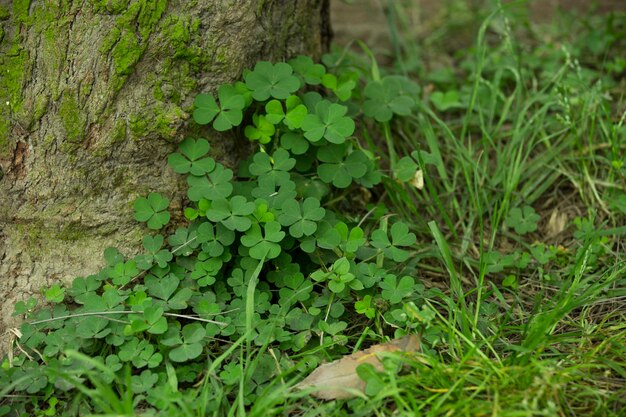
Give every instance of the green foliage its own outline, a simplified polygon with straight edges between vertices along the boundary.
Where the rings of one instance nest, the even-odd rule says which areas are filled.
[[[380,122],[387,122],[392,119],[394,114],[402,116],[410,115],[415,105],[415,100],[419,92],[419,87],[408,80],[404,77],[398,76],[388,76],[380,80],[371,81],[365,88],[363,92],[367,98],[363,106],[364,114]]]
[[[391,241],[387,232],[387,231],[380,229],[375,230],[372,234],[371,238],[373,247],[383,250],[384,254],[396,262],[404,262],[409,256],[409,252],[401,248],[413,245],[416,240],[415,234],[411,233],[407,225],[400,222],[394,224],[391,228]]]
[[[193,115],[194,120],[200,125],[204,125],[213,122],[213,128],[218,131],[225,131],[241,124],[243,117],[243,111],[246,106],[246,100],[244,95],[239,92],[236,86],[228,85],[223,85],[218,89],[219,107],[212,95],[203,94],[199,94],[194,101],[195,109]]]
[[[461,107],[460,97],[459,92],[455,90],[451,90],[444,93],[440,91],[437,91],[431,94],[430,99],[433,104],[437,110],[444,112],[450,110]]]
[[[315,106],[315,112],[306,116],[302,122],[302,129],[306,138],[310,141],[315,143],[319,141],[323,138],[332,143],[341,144],[345,142],[346,138],[354,132],[355,124],[351,118],[345,116],[348,110],[346,106],[331,102],[327,100],[321,100]]]
[[[215,168],[215,161],[209,157],[205,157],[210,149],[208,141],[204,139],[195,140],[187,137],[179,146],[181,153],[173,153],[168,158],[168,162],[174,171],[181,174],[189,173],[196,176],[201,176],[210,172]]]
[[[348,322],[353,310],[376,322],[381,333],[393,329],[380,324],[384,314],[400,309],[405,301],[418,301],[412,276],[395,277],[415,243],[415,236],[403,222],[395,222],[387,233],[387,219],[374,216],[356,221],[370,209],[363,203],[351,202],[347,211],[336,203],[361,190],[373,189],[385,177],[372,153],[362,147],[354,136],[356,123],[348,109],[362,105],[374,112],[372,102],[385,93],[371,81],[365,96],[356,90],[359,73],[347,69],[332,73],[305,56],[283,63],[260,62],[244,75],[245,82],[218,87],[217,99],[208,93],[195,97],[193,120],[221,132],[241,126],[247,138],[257,143],[258,149],[234,171],[211,158],[208,140],[185,138],[167,161],[172,170],[187,177],[189,204],[184,209],[186,223],[170,227],[169,200],[155,192],[134,201],[135,218],[160,233],[142,237],[143,252],[129,259],[113,247],[104,251],[106,267],[97,274],[76,278],[68,289],[56,283],[44,292],[47,301],[56,304],[55,309],[37,310],[35,301],[17,303],[15,313],[25,317],[20,345],[40,354],[19,357],[12,369],[30,370],[29,384],[24,383],[20,372],[0,370],[0,381],[13,392],[31,394],[56,391],[51,375],[73,375],[64,381],[63,389],[69,392],[81,391],[85,380],[100,387],[121,383],[133,397],[135,407],[166,409],[166,398],[179,390],[193,391],[199,377],[211,385],[216,373],[234,396],[240,379],[245,378],[245,403],[259,399],[277,370],[273,358],[250,362],[245,370],[229,345],[243,349],[243,358],[251,354],[250,347],[277,346],[285,354],[323,347],[330,352],[342,352],[349,331]],[[393,77],[382,79],[383,89],[392,86],[399,97],[386,96],[382,111],[404,116],[414,109],[416,88],[404,78]],[[90,413],[104,413],[111,409],[103,404],[120,402],[115,395],[104,402],[81,398],[81,405]],[[78,362],[86,358],[108,371],[98,377]],[[65,354],[70,347],[83,356],[69,360]],[[325,334],[338,345],[324,345]],[[327,96],[304,89],[312,85]],[[207,399],[215,408],[220,403]]]
[[[205,139],[185,139],[167,160],[173,171],[186,176],[189,199],[171,225],[164,197],[149,196],[136,202],[138,219],[149,224],[140,255],[128,257],[111,247],[104,251],[104,268],[96,274],[45,289],[43,307],[34,299],[17,302],[14,314],[25,320],[14,338],[13,354],[0,365],[0,415],[252,415],[463,415],[476,414],[529,415],[564,414],[616,415],[623,409],[624,325],[620,307],[625,285],[621,238],[624,232],[624,178],[622,86],[624,26],[617,17],[607,18],[605,26],[585,23],[585,37],[575,45],[553,32],[535,47],[516,47],[514,36],[518,8],[505,5],[480,26],[477,46],[428,63],[430,45],[446,42],[451,31],[463,38],[474,13],[448,17],[435,36],[418,45],[400,40],[407,33],[391,28],[395,68],[429,84],[423,91],[406,77],[399,77],[378,66],[368,48],[362,45],[368,59],[344,50],[323,57],[324,66],[302,56],[280,64],[260,63],[240,81],[196,97],[192,116],[196,122],[227,134],[237,147],[252,151],[237,167],[215,163]],[[322,403],[291,391],[292,382],[321,363],[369,346],[373,342],[414,332],[422,334],[419,354],[385,353],[381,369],[364,363],[357,370],[368,398]],[[131,7],[141,33],[158,8],[142,0]],[[411,22],[401,2],[388,2],[390,23]],[[545,209],[564,198],[540,230],[538,216],[529,205]],[[97,1],[102,13],[123,10],[128,1]],[[117,50],[136,42],[133,30],[122,35]],[[586,208],[589,214],[568,225],[561,219]],[[21,22],[28,24],[28,1],[19,1]]]
[[[346,146],[327,146],[318,149],[317,158],[323,163],[318,166],[317,172],[320,178],[327,183],[331,183],[338,188],[345,188],[349,186],[353,180],[363,177],[367,172],[367,167],[368,158],[363,152],[359,150],[346,154]]]
[[[514,208],[510,210],[506,220],[507,225],[515,229],[515,232],[521,235],[537,230],[537,224],[541,217],[537,214],[533,208],[529,206],[525,206],[521,208]]]
[[[397,304],[404,298],[410,295],[414,291],[415,285],[414,279],[409,276],[404,276],[398,281],[396,276],[389,273],[379,285],[382,290],[381,296],[393,304]]]
[[[151,229],[160,229],[170,221],[170,214],[166,211],[169,205],[169,200],[156,193],[150,193],[147,198],[140,198],[136,200],[134,204],[135,214],[135,219],[142,222],[147,222],[147,226]]]
[[[253,71],[250,71],[244,75],[246,86],[251,90],[252,96],[256,101],[264,101],[271,97],[278,99],[286,99],[300,87],[300,82],[293,74],[293,69],[290,65],[283,63],[271,64],[270,62],[257,62]]]

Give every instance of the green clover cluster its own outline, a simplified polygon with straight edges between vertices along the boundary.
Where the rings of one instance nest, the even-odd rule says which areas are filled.
[[[15,313],[26,318],[19,344],[23,350],[39,354],[14,356],[11,366],[0,371],[0,385],[19,395],[77,389],[79,382],[92,378],[89,368],[108,369],[98,383],[107,384],[128,380],[143,407],[162,408],[175,389],[192,388],[199,376],[208,378],[206,362],[220,357],[229,346],[221,341],[239,342],[244,337],[252,347],[278,346],[281,361],[287,361],[291,353],[308,351],[328,339],[340,352],[347,339],[347,316],[356,313],[364,325],[370,321],[380,333],[410,329],[402,303],[420,301],[422,289],[406,263],[417,239],[408,226],[379,210],[375,216],[364,216],[375,206],[356,197],[367,188],[371,194],[386,176],[379,168],[374,154],[361,146],[354,119],[359,111],[385,122],[394,115],[405,115],[414,104],[412,83],[393,78],[370,82],[361,95],[356,89],[360,80],[354,69],[337,69],[335,74],[304,56],[285,63],[260,62],[238,82],[217,88],[217,96],[199,93],[194,102],[193,118],[199,125],[211,125],[216,131],[241,131],[257,148],[236,170],[212,159],[208,139],[185,138],[167,160],[172,171],[186,176],[188,205],[184,210],[185,222],[170,226],[169,200],[156,192],[134,201],[135,218],[160,233],[143,237],[143,253],[128,258],[112,247],[105,251],[106,266],[97,274],[76,278],[69,289],[56,285],[45,291],[51,308],[37,309],[34,301],[18,304]],[[261,353],[244,401],[253,401],[276,371],[275,357]],[[238,388],[237,358],[229,356],[218,363],[219,383]],[[92,411],[115,414],[103,404],[91,403]],[[56,377],[61,374],[69,377],[60,384]],[[78,352],[72,357],[63,353],[69,349]],[[86,354],[90,366],[80,366]]]

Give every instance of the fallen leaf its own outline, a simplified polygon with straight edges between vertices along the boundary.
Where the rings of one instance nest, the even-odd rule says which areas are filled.
[[[424,181],[423,172],[421,169],[416,171],[414,177],[410,180],[410,184],[414,186],[417,190],[422,190],[424,186]]]
[[[321,365],[306,378],[294,387],[298,389],[320,388],[311,395],[324,400],[347,399],[355,396],[354,389],[363,392],[365,388],[365,381],[361,380],[357,374],[356,368],[363,363],[369,363],[378,371],[383,370],[383,366],[377,354],[403,351],[410,352],[418,350],[420,345],[419,338],[415,335],[409,335],[384,344],[374,345],[367,349],[353,353],[333,362]]]
[[[566,226],[568,221],[568,217],[567,213],[560,212],[555,208],[552,212],[546,226],[547,236],[549,237],[553,237],[559,234],[564,230]]]

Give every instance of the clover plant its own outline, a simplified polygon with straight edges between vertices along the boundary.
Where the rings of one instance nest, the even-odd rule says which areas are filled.
[[[53,393],[59,407],[77,401],[85,414],[107,413],[108,406],[85,395],[85,383],[130,389],[133,406],[166,412],[177,400],[179,391],[193,390],[203,379],[226,388],[233,398],[242,386],[246,404],[256,400],[277,371],[276,360],[284,367],[293,353],[306,351],[313,359],[323,351],[343,354],[350,330],[348,323],[355,315],[363,323],[371,323],[381,335],[404,331],[402,321],[393,318],[406,302],[420,303],[419,279],[405,263],[417,240],[408,225],[390,216],[366,216],[371,208],[351,198],[365,190],[371,194],[387,175],[379,168],[373,152],[364,148],[354,120],[360,112],[382,123],[414,111],[419,88],[406,78],[390,77],[362,83],[358,68],[336,66],[332,70],[305,57],[297,57],[286,63],[259,62],[236,83],[219,86],[217,94],[201,93],[194,100],[193,120],[218,131],[233,131],[232,141],[251,140],[255,151],[237,167],[217,163],[211,156],[207,138],[185,138],[167,160],[172,171],[186,176],[188,203],[180,215],[170,216],[169,199],[155,192],[134,201],[135,219],[148,224],[140,255],[124,255],[114,248],[104,250],[104,267],[99,273],[77,278],[67,288],[57,283],[44,291],[49,306],[38,309],[34,299],[17,303],[14,313],[25,320],[12,359],[5,359],[0,370],[0,392],[20,398],[37,394],[42,402]],[[277,358],[262,352],[248,370],[239,362],[256,348],[272,346]],[[398,165],[398,177],[405,181],[417,166],[409,158]],[[13,406],[27,414],[34,404],[15,400]],[[209,407],[223,407],[219,399],[208,396]],[[94,366],[108,370],[102,376],[93,372]],[[241,353],[229,349],[232,343]]]

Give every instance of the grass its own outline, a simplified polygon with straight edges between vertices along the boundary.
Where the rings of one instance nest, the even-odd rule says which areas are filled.
[[[468,16],[451,15],[450,24],[417,41],[410,30],[416,24],[402,19],[412,14],[399,2],[389,3],[393,55],[382,58],[391,64],[382,71],[405,73],[420,80],[426,91],[418,113],[390,124],[389,130],[366,126],[362,132],[378,145],[383,164],[393,167],[399,158],[420,150],[425,184],[424,190],[388,182],[381,201],[411,224],[418,237],[417,267],[430,294],[426,304],[437,314],[425,325],[423,352],[402,358],[405,368],[398,377],[393,371],[384,375],[384,387],[375,396],[338,403],[318,404],[286,392],[277,402],[272,414],[317,416],[354,415],[495,416],[626,416],[626,310],[624,301],[626,261],[622,240],[625,225],[623,156],[626,143],[623,75],[609,70],[624,42],[625,15],[576,21],[567,15],[568,31],[559,32],[557,22],[538,27],[519,17],[524,4],[478,10],[472,22],[478,29],[474,48],[442,53],[442,43],[455,36],[453,27]],[[505,222],[511,207],[533,206],[542,217],[537,231],[525,236],[517,235]],[[458,91],[462,102],[450,111],[437,111],[428,100],[433,91]],[[523,267],[515,267],[508,258],[516,252],[539,253]],[[440,61],[457,63],[450,68],[436,68]],[[541,259],[541,250],[548,254],[549,260]],[[463,2],[453,3],[463,11]],[[600,37],[605,43],[591,44]]]
[[[447,16],[447,25],[418,40],[412,32],[406,6],[393,2],[389,7],[393,54],[384,58],[383,73],[403,73],[419,80],[425,90],[419,112],[380,128],[362,125],[360,135],[375,147],[382,164],[392,168],[400,158],[417,150],[425,181],[423,190],[387,181],[383,195],[372,197],[411,224],[418,238],[414,263],[427,290],[422,327],[422,351],[395,358],[404,364],[399,374],[394,366],[376,376],[377,393],[345,401],[319,402],[306,393],[290,389],[308,366],[306,353],[274,363],[280,372],[254,404],[246,403],[245,393],[262,352],[277,353],[267,346],[239,358],[240,390],[235,399],[208,371],[194,398],[177,398],[168,415],[187,415],[188,405],[205,397],[220,398],[221,407],[193,415],[402,416],[626,416],[626,258],[622,241],[626,210],[624,98],[624,77],[609,69],[617,60],[626,24],[625,15],[577,22],[565,16],[569,30],[559,31],[557,22],[537,28],[523,18],[523,5],[477,9],[468,16],[463,2],[453,2],[459,13]],[[541,216],[537,231],[521,236],[508,227],[506,217],[512,207],[532,206]],[[477,27],[475,46],[454,51],[444,46],[460,25]],[[461,100],[449,110],[439,111],[429,99],[434,91],[457,91]],[[365,338],[368,328],[354,321],[354,351]],[[369,58],[363,58],[365,72],[371,70]],[[606,43],[589,44],[598,37]],[[532,256],[521,262],[524,252]],[[453,62],[444,68],[439,62]]]
[[[246,404],[245,393],[262,352],[276,353],[267,346],[240,359],[240,391],[236,401],[208,372],[196,397],[176,400],[182,416],[187,405],[207,395],[221,399],[222,407],[198,415],[394,416],[626,416],[626,258],[622,241],[625,229],[625,176],[624,77],[610,69],[624,43],[619,40],[626,27],[625,15],[576,21],[563,15],[569,29],[560,31],[558,22],[534,27],[524,18],[523,5],[477,9],[468,16],[463,2],[453,2],[458,13],[446,16],[448,24],[418,40],[411,30],[415,23],[403,19],[411,14],[398,2],[389,5],[392,56],[382,57],[384,73],[402,73],[419,80],[425,90],[418,113],[381,127],[362,125],[360,135],[374,147],[384,166],[394,167],[400,158],[415,151],[426,182],[423,190],[387,181],[384,194],[372,197],[411,224],[419,238],[413,263],[427,289],[422,327],[422,351],[395,358],[404,365],[400,374],[394,366],[377,376],[377,393],[345,401],[322,402],[290,388],[301,378],[301,371],[309,367],[306,352],[274,364],[280,372],[254,404]],[[541,216],[537,231],[518,236],[505,222],[511,208],[531,205]],[[454,51],[444,46],[461,26],[477,27],[475,46]],[[434,91],[457,91],[462,100],[450,110],[440,111],[428,100]],[[370,329],[355,320],[352,346],[356,351]],[[364,73],[372,70],[371,51],[363,60]],[[589,44],[598,37],[606,43]],[[524,263],[520,259],[524,253],[531,255]],[[440,62],[454,63],[442,68]]]
[[[395,154],[408,155],[415,150],[424,151],[424,190],[389,184],[387,196],[395,212],[414,224],[423,257],[419,261],[425,280],[445,290],[426,302],[438,313],[423,336],[430,347],[406,361],[410,370],[400,377],[389,376],[388,388],[369,400],[367,411],[353,409],[355,415],[545,416],[626,415],[626,310],[624,302],[624,208],[615,199],[623,199],[626,184],[622,165],[625,143],[624,78],[607,70],[607,63],[625,51],[623,41],[608,42],[594,55],[585,55],[591,48],[582,34],[579,39],[560,32],[561,47],[542,39],[559,25],[533,29],[514,19],[515,6],[488,13],[479,27],[474,49],[456,52],[455,76],[442,76],[426,66],[408,74],[432,80],[432,90],[457,91],[466,98],[455,110],[441,113],[424,104],[416,114],[392,126]],[[410,28],[407,21],[391,28],[395,68],[407,69],[430,51],[406,36]],[[517,236],[504,222],[510,208],[530,204],[542,215],[538,231],[528,236]],[[622,19],[592,18],[572,33],[603,35],[605,39],[617,39],[625,32]],[[547,262],[536,260],[525,267],[511,268],[506,255],[535,248],[549,246],[555,257]],[[569,224],[556,227],[549,217],[568,214]],[[392,6],[395,17],[411,15],[399,5]],[[578,230],[571,224],[577,216]],[[513,285],[504,286],[506,276]]]
[[[385,372],[369,375],[367,383],[376,390],[350,400],[323,402],[292,388],[316,364],[316,355],[334,343],[329,336],[318,349],[287,357],[272,346],[254,347],[251,341],[255,278],[248,285],[246,334],[206,366],[203,378],[181,396],[175,369],[169,364],[167,388],[151,393],[162,402],[157,407],[167,416],[346,416],[626,416],[626,257],[622,238],[626,232],[626,114],[623,52],[626,48],[626,16],[575,18],[567,15],[541,27],[528,21],[524,2],[470,9],[464,1],[454,1],[433,22],[443,22],[429,34],[415,33],[408,2],[389,2],[388,13],[392,46],[388,55],[379,57],[382,74],[402,73],[417,80],[423,89],[418,112],[383,125],[362,125],[356,135],[374,147],[382,166],[395,168],[401,158],[413,154],[424,176],[424,188],[387,180],[381,193],[370,197],[372,206],[383,205],[410,224],[418,239],[409,266],[419,272],[415,278],[427,288],[422,309],[405,308],[414,317],[423,342],[419,353],[392,355]],[[128,378],[117,377],[110,387],[98,382],[97,374],[110,372],[104,365],[78,353],[71,354],[93,370],[93,380],[79,382],[74,375],[57,375],[80,388],[71,413],[80,414],[81,397],[90,397],[111,415],[132,415],[143,398],[131,395]],[[531,207],[541,216],[535,231],[517,234],[508,219],[512,208]],[[348,346],[355,352],[377,332],[369,328],[381,326],[354,316]],[[365,58],[353,57],[365,73],[372,71],[372,52],[366,49]],[[433,99],[435,92],[450,93],[452,105],[443,109]],[[260,382],[255,369],[271,367],[278,376]],[[266,383],[263,393],[252,403],[246,393]],[[466,44],[467,28],[475,28],[473,46]],[[228,375],[216,371],[229,361]],[[221,383],[227,377],[239,382],[235,385]]]

